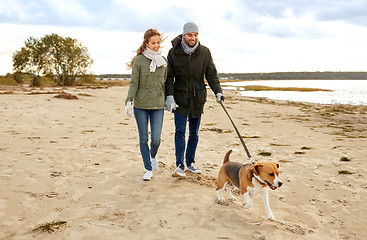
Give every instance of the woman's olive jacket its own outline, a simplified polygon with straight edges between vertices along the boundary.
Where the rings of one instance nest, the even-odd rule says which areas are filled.
[[[155,72],[150,72],[149,66],[152,61],[142,54],[135,57],[133,62],[131,80],[125,105],[129,101],[134,102],[134,107],[137,108],[150,110],[157,109],[163,109],[165,100],[165,83],[167,75],[167,71],[166,67],[162,66],[156,68]]]
[[[203,45],[199,45],[195,52],[191,55],[186,54],[182,49],[181,44],[182,35],[180,35],[173,40],[172,41],[172,47],[168,54],[167,78],[166,83],[166,95],[173,95],[176,103],[179,107],[173,112],[193,118],[199,118],[203,112],[204,105],[207,97],[207,92],[204,80],[204,77],[215,95],[222,92],[216,69],[209,49]]]

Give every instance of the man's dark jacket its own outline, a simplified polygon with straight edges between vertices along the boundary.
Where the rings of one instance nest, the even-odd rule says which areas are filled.
[[[203,112],[204,105],[206,101],[207,91],[205,85],[204,76],[215,95],[222,92],[222,90],[218,79],[216,67],[215,66],[209,49],[203,45],[199,45],[195,52],[191,55],[186,54],[182,49],[181,44],[182,35],[180,35],[172,40],[172,47],[168,54],[167,78],[165,88],[166,86],[166,96],[173,95],[176,103],[179,107],[173,112],[193,118],[199,118]]]

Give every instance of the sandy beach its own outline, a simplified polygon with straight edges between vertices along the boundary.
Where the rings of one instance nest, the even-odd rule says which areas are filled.
[[[175,167],[173,115],[166,111],[161,144],[158,155],[159,169],[148,183],[142,180],[144,169],[139,150],[137,129],[135,119],[125,117],[123,104],[129,87],[89,88],[85,87],[57,88],[0,87],[0,122],[0,239],[228,239],[255,239],[259,240],[286,239],[364,239],[367,235],[367,150],[367,106],[340,106],[298,103],[287,101],[275,101],[263,98],[240,97],[235,91],[225,91],[226,100],[224,104],[239,129],[255,161],[273,161],[280,164],[280,177],[285,185],[275,191],[269,190],[270,205],[276,220],[268,221],[260,196],[255,197],[253,206],[249,209],[243,209],[244,198],[236,193],[237,201],[217,204],[216,178],[225,154],[229,149],[238,149],[231,156],[232,161],[248,163],[246,154],[228,118],[210,91],[202,119],[196,163],[203,173],[198,175],[188,173],[185,179],[172,178],[171,174]],[[78,99],[54,98],[62,91],[77,96]],[[44,232],[40,227],[53,223],[56,227]]]

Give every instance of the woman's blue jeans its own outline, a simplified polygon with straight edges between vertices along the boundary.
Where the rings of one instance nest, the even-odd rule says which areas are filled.
[[[195,163],[195,155],[198,143],[199,138],[198,134],[201,118],[202,117],[196,118],[191,118],[180,114],[174,113],[175,125],[175,144],[176,166],[180,166],[184,170],[185,139],[187,120],[189,123],[189,136],[187,144],[186,153],[185,157],[187,166],[191,165],[191,163]]]
[[[151,161],[150,157],[155,158],[161,141],[161,134],[163,123],[164,111],[163,109],[153,110],[148,110],[144,109],[134,108],[134,114],[136,121],[138,129],[139,135],[139,140],[140,150],[143,160],[144,166],[146,170],[152,171]],[[148,145],[148,125],[150,121],[151,138],[150,149]]]

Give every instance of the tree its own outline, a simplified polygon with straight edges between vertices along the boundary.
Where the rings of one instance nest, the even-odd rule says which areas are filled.
[[[15,72],[13,75],[13,79],[19,84],[24,82],[24,74],[23,74],[19,72]]]
[[[75,39],[69,37],[65,38],[61,37],[56,34],[52,34],[50,35],[45,35],[43,38],[39,39],[32,37],[28,38],[25,43],[25,47],[23,47],[13,55],[13,67],[16,72],[28,73],[32,75],[33,77],[32,85],[36,86],[39,85],[40,76],[45,75],[52,76],[58,85],[65,85],[69,86],[74,84],[77,77],[84,75],[93,62],[93,61],[89,55],[87,48],[85,47]]]
[[[20,51],[16,51],[16,52],[13,56],[13,67],[16,72],[22,72],[29,73],[32,77],[32,81],[31,86],[40,86],[40,75],[45,72],[45,67],[44,54],[46,50],[39,40],[30,36],[25,43],[25,47],[22,47]]]

